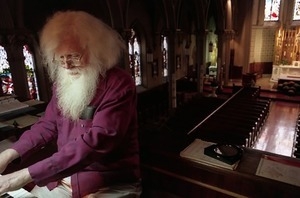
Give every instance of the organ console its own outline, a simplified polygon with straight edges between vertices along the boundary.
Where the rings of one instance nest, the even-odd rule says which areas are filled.
[[[12,95],[7,95],[9,96],[1,96],[0,99],[0,141],[11,136],[17,135],[18,136],[23,131],[34,122],[34,117],[37,118],[39,113],[42,113],[46,107],[46,103],[42,101],[34,100],[30,100],[20,101],[17,97]],[[18,125],[21,123],[15,122],[19,119],[23,121],[21,122],[27,122],[28,120],[28,123],[22,123],[22,126]],[[22,128],[24,129],[19,129]]]

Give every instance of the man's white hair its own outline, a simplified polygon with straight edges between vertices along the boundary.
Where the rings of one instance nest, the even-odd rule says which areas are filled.
[[[125,44],[120,35],[114,30],[99,19],[83,11],[59,11],[50,18],[48,20],[41,32],[40,37],[40,46],[43,57],[46,62],[48,72],[52,81],[55,81],[57,74],[57,69],[58,65],[53,64],[52,61],[56,51],[66,37],[75,38],[81,47],[86,49],[89,57],[89,65],[99,65],[100,75],[105,76],[106,71],[114,66],[119,60],[125,48]]]

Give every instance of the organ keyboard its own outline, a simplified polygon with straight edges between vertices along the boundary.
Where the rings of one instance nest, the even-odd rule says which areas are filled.
[[[28,107],[29,107],[29,105],[21,102],[12,96],[4,96],[0,97],[0,113],[1,115],[7,113],[18,110],[24,109]]]
[[[13,191],[8,192],[1,195],[0,198],[36,198],[35,196],[26,190],[22,188],[21,189]]]

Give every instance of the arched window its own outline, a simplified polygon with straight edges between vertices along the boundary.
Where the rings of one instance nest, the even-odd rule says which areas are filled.
[[[23,54],[25,59],[24,60],[25,67],[26,69],[28,86],[31,99],[35,99],[39,100],[38,88],[37,84],[36,75],[35,71],[34,64],[33,56],[28,46],[29,45],[24,45],[23,48]]]
[[[264,17],[264,21],[270,22],[271,21],[277,21],[279,20],[279,16],[280,6],[281,0],[265,0],[265,6]]]
[[[162,45],[161,43],[162,49],[162,65],[163,73],[163,77],[167,77],[168,75],[168,50],[167,37],[162,35]]]
[[[141,55],[139,39],[138,38],[135,31],[132,28],[131,30],[131,34],[130,38],[128,42],[129,56],[129,64],[132,74],[132,76],[135,82],[136,86],[140,85],[142,84],[141,69],[141,62],[140,55]]]
[[[300,20],[300,0],[295,0],[294,5],[293,21],[294,20]]]
[[[10,69],[10,67],[9,63],[7,59],[7,55],[6,51],[4,47],[0,45],[0,72],[1,80],[2,90],[3,94],[12,94],[14,93],[12,77]]]

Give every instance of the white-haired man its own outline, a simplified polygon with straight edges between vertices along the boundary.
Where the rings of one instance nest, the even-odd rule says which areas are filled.
[[[140,183],[139,150],[137,128],[136,97],[136,88],[131,76],[117,66],[125,48],[124,43],[117,32],[92,15],[82,11],[65,11],[55,13],[46,23],[40,34],[40,45],[50,78],[53,82],[53,95],[46,109],[44,116],[28,130],[24,132],[18,141],[10,148],[0,153],[0,173],[4,171],[10,162],[18,158],[29,155],[54,140],[57,142],[57,152],[51,156],[18,171],[0,177],[0,193],[17,189],[31,182],[36,184],[31,193],[40,198],[45,197],[49,198],[78,197],[139,197],[141,190]]]

